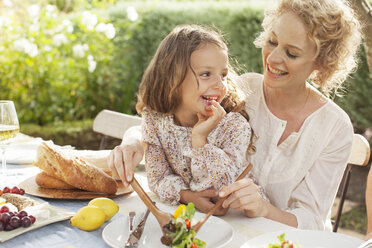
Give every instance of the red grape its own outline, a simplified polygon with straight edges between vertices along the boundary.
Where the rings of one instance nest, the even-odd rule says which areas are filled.
[[[15,212],[9,212],[10,216],[11,217],[12,217],[16,215]]]
[[[20,194],[20,191],[18,187],[16,186],[15,186],[11,189],[11,193],[18,194]]]
[[[35,224],[36,218],[32,215],[27,216],[31,219],[31,223],[33,224],[34,222]]]
[[[0,231],[3,231],[5,228],[5,224],[4,223],[0,221]]]
[[[26,211],[23,210],[19,212],[18,211],[17,216],[21,219],[24,217],[28,215]]]
[[[20,191],[20,195],[24,195],[25,194],[25,190],[22,188],[20,188],[19,191]]]
[[[10,231],[14,229],[16,229],[8,223],[5,227],[4,230],[6,231]]]
[[[23,228],[24,227],[28,227],[32,224],[31,219],[27,216],[23,217],[21,220]]]
[[[9,223],[12,227],[17,228],[21,226],[21,221],[19,217],[18,216],[14,216],[10,218]]]
[[[6,206],[2,206],[0,210],[0,214],[1,213],[9,212],[9,208]]]
[[[10,188],[8,187],[4,187],[3,192],[4,193],[10,193]]]
[[[6,223],[7,225],[11,217],[9,213],[2,213],[1,216],[1,222],[6,225]]]

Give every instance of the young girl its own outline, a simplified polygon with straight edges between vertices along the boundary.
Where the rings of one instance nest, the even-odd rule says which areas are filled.
[[[150,189],[154,192],[163,200],[173,204],[180,202],[188,202],[184,194],[188,191],[202,191],[210,188],[219,189],[224,185],[232,184],[247,165],[247,152],[255,150],[250,141],[252,136],[248,120],[248,116],[244,110],[244,95],[240,94],[232,81],[228,79],[229,68],[227,47],[222,38],[218,33],[193,25],[177,26],[160,44],[153,58],[145,72],[139,88],[137,111],[143,115],[142,129],[145,152],[146,170]],[[197,208],[202,208],[198,202],[194,202]]]

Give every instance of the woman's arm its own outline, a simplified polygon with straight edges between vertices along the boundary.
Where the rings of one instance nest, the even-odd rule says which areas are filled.
[[[243,210],[247,217],[263,217],[286,224],[297,228],[297,221],[296,217],[292,214],[288,212],[282,210],[276,207],[269,202],[264,200],[261,196],[259,192],[259,188],[252,180],[248,178],[244,178],[228,186],[224,186],[220,191],[219,196],[222,197],[228,195],[222,206],[225,208],[231,208],[237,210]]]
[[[144,153],[141,141],[142,135],[140,126],[135,126],[128,129],[125,133],[123,137],[121,145],[115,147],[111,152],[108,159],[108,165],[113,174],[114,178],[120,178],[125,185],[127,186],[130,181],[132,180],[135,168],[139,163],[142,159]]]

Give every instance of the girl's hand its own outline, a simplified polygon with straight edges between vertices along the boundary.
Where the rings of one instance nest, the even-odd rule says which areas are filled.
[[[120,178],[126,187],[132,181],[135,168],[143,158],[144,152],[141,142],[138,140],[128,140],[130,141],[123,142],[120,146],[116,146],[111,152],[108,159],[108,165],[113,174],[113,178]]]
[[[249,217],[265,217],[268,215],[269,203],[262,199],[261,195],[258,191],[258,187],[252,180],[248,178],[243,179],[235,182],[227,186],[223,186],[220,191],[219,194],[220,197],[228,196],[222,205],[225,208],[230,208],[238,210],[244,210],[245,214]]]
[[[201,211],[205,213],[206,213],[215,205],[213,201],[213,198],[218,197],[218,192],[215,190],[210,189],[198,192],[187,190],[182,190],[181,193],[181,197],[180,201],[186,204],[190,202],[193,202],[196,208]],[[225,215],[228,209],[227,209],[220,207],[214,212],[214,215]]]
[[[221,120],[226,114],[226,113],[222,106],[217,102],[213,100],[209,106],[207,107],[207,111],[209,114],[209,116],[206,116],[199,113],[197,115],[199,120],[198,121],[194,126],[192,130],[192,146],[195,150],[207,143],[207,137],[212,130],[216,128],[218,124]]]

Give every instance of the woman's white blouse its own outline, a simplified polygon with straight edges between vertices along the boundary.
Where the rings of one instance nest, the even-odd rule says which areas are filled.
[[[249,114],[251,127],[258,138],[256,142],[256,153],[250,158],[254,166],[252,170],[253,177],[257,179],[260,186],[264,188],[272,204],[280,209],[293,213],[297,218],[298,228],[305,229],[331,230],[332,226],[330,221],[331,209],[350,154],[353,136],[353,127],[347,114],[331,100],[307,117],[299,131],[293,133],[283,142],[277,146],[279,140],[286,126],[286,121],[279,119],[271,113],[266,104],[263,93],[262,75],[253,73],[241,75],[237,80],[239,86],[247,95],[246,110]]]

